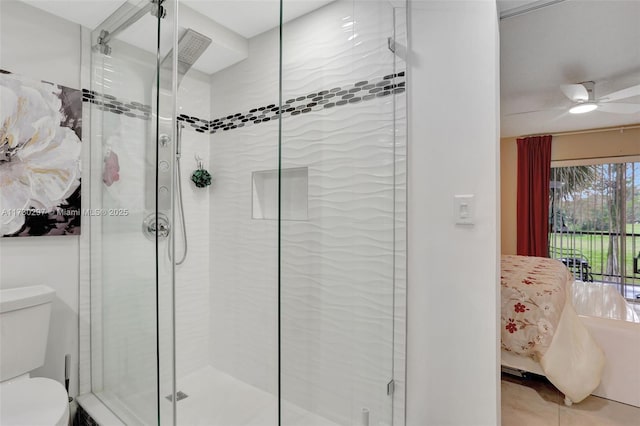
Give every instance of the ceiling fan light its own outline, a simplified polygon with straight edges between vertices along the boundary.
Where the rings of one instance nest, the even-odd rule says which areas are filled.
[[[575,114],[580,114],[590,112],[598,108],[598,105],[594,103],[583,103],[572,107],[569,111],[570,113]]]

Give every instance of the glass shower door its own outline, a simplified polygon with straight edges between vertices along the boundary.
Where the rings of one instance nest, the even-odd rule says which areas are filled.
[[[404,176],[405,134],[404,130],[405,76],[403,62],[405,43],[402,16],[389,1],[338,0],[282,26],[282,94],[280,192],[280,336],[281,424],[287,426],[311,424],[373,426],[403,424],[403,403],[395,399],[394,383],[405,367],[394,362],[394,356],[403,356],[404,329],[399,315],[404,313]],[[284,0],[283,11],[295,6],[295,1]]]
[[[174,44],[174,1],[126,1],[92,33],[91,88],[83,94],[91,105],[91,309],[92,392],[127,425],[144,424],[173,424],[174,410],[172,399],[173,389],[173,341],[172,266],[168,256],[172,242],[164,235],[170,230],[172,206],[171,201],[173,157],[162,153],[163,145],[169,151],[172,145],[175,113],[172,84],[175,61],[163,61]]]

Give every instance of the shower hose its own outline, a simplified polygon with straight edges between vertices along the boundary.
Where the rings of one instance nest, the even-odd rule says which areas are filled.
[[[183,127],[182,123],[178,123],[176,159],[176,171],[175,175],[176,181],[176,190],[179,210],[178,219],[181,225],[184,247],[183,253],[179,260],[176,259],[175,265],[181,265],[186,259],[188,248],[186,228],[186,222],[185,218],[183,200],[181,178],[181,166],[180,168],[181,153],[182,131]],[[171,261],[171,243],[168,247],[169,258]],[[175,236],[175,233],[171,234]]]

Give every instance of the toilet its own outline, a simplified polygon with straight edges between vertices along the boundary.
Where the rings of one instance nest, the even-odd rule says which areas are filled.
[[[15,426],[67,426],[69,421],[69,408],[67,392],[62,384],[52,379],[39,377],[32,379],[28,373],[44,364],[52,303],[56,292],[45,285],[33,286],[0,290],[0,425]]]

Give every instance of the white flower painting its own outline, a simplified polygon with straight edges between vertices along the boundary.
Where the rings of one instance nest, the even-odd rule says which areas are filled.
[[[80,162],[82,117],[82,96],[79,90],[32,80],[2,71],[0,75],[0,236],[75,235],[80,234],[80,189],[81,171]]]

